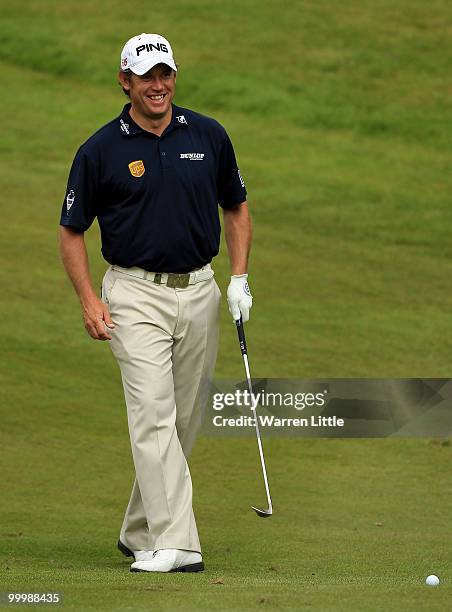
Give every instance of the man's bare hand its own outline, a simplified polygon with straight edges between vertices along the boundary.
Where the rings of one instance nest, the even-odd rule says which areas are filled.
[[[111,338],[107,328],[115,329],[108,308],[97,296],[93,289],[89,272],[88,257],[84,240],[84,233],[76,231],[64,226],[59,226],[60,252],[64,266],[72,282],[81,303],[85,327],[90,336],[97,340],[110,340]]]
[[[93,296],[90,300],[86,302],[82,305],[85,328],[91,337],[96,340],[110,340],[111,336],[106,328],[114,329],[116,327],[111,319],[108,308],[97,296]]]

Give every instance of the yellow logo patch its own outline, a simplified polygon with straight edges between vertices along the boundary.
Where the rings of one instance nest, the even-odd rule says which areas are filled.
[[[132,176],[136,177],[140,177],[145,173],[145,169],[144,164],[142,160],[137,160],[139,161],[134,161],[128,164],[129,169]]]

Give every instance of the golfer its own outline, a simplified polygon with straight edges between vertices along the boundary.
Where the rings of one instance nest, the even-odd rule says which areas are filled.
[[[136,477],[119,536],[118,548],[126,555],[134,558],[131,571],[162,572],[178,571],[195,572],[205,569],[192,504],[192,484],[187,459],[200,425],[201,411],[216,362],[220,295],[210,262],[218,254],[220,237],[219,205],[223,212],[224,229],[232,273],[227,295],[232,318],[248,320],[252,299],[247,281],[247,264],[251,241],[251,225],[244,183],[239,171],[232,144],[224,128],[215,120],[174,104],[177,68],[169,41],[159,35],[143,33],[128,40],[121,54],[119,83],[130,100],[119,116],[97,131],[79,149],[72,164],[60,221],[60,249],[63,263],[80,300],[86,330],[93,339],[108,341],[121,370]],[[93,289],[83,235],[97,217],[100,226],[103,258],[110,264],[103,278],[101,300]]]

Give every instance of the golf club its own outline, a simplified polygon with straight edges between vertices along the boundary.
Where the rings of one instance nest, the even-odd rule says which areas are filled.
[[[257,439],[264,482],[266,491],[268,506],[266,510],[252,506],[252,509],[261,517],[268,517],[272,515],[273,511],[266,469],[262,442],[256,409],[255,410],[255,426]],[[244,363],[249,392],[252,398],[253,394],[248,359],[246,341],[242,317],[235,321],[237,328],[240,347]]]

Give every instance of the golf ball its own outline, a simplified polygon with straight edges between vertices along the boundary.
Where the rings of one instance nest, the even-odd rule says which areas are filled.
[[[426,579],[425,581],[427,585],[434,586],[440,585],[439,584],[440,582],[438,577],[435,575],[429,575]]]

